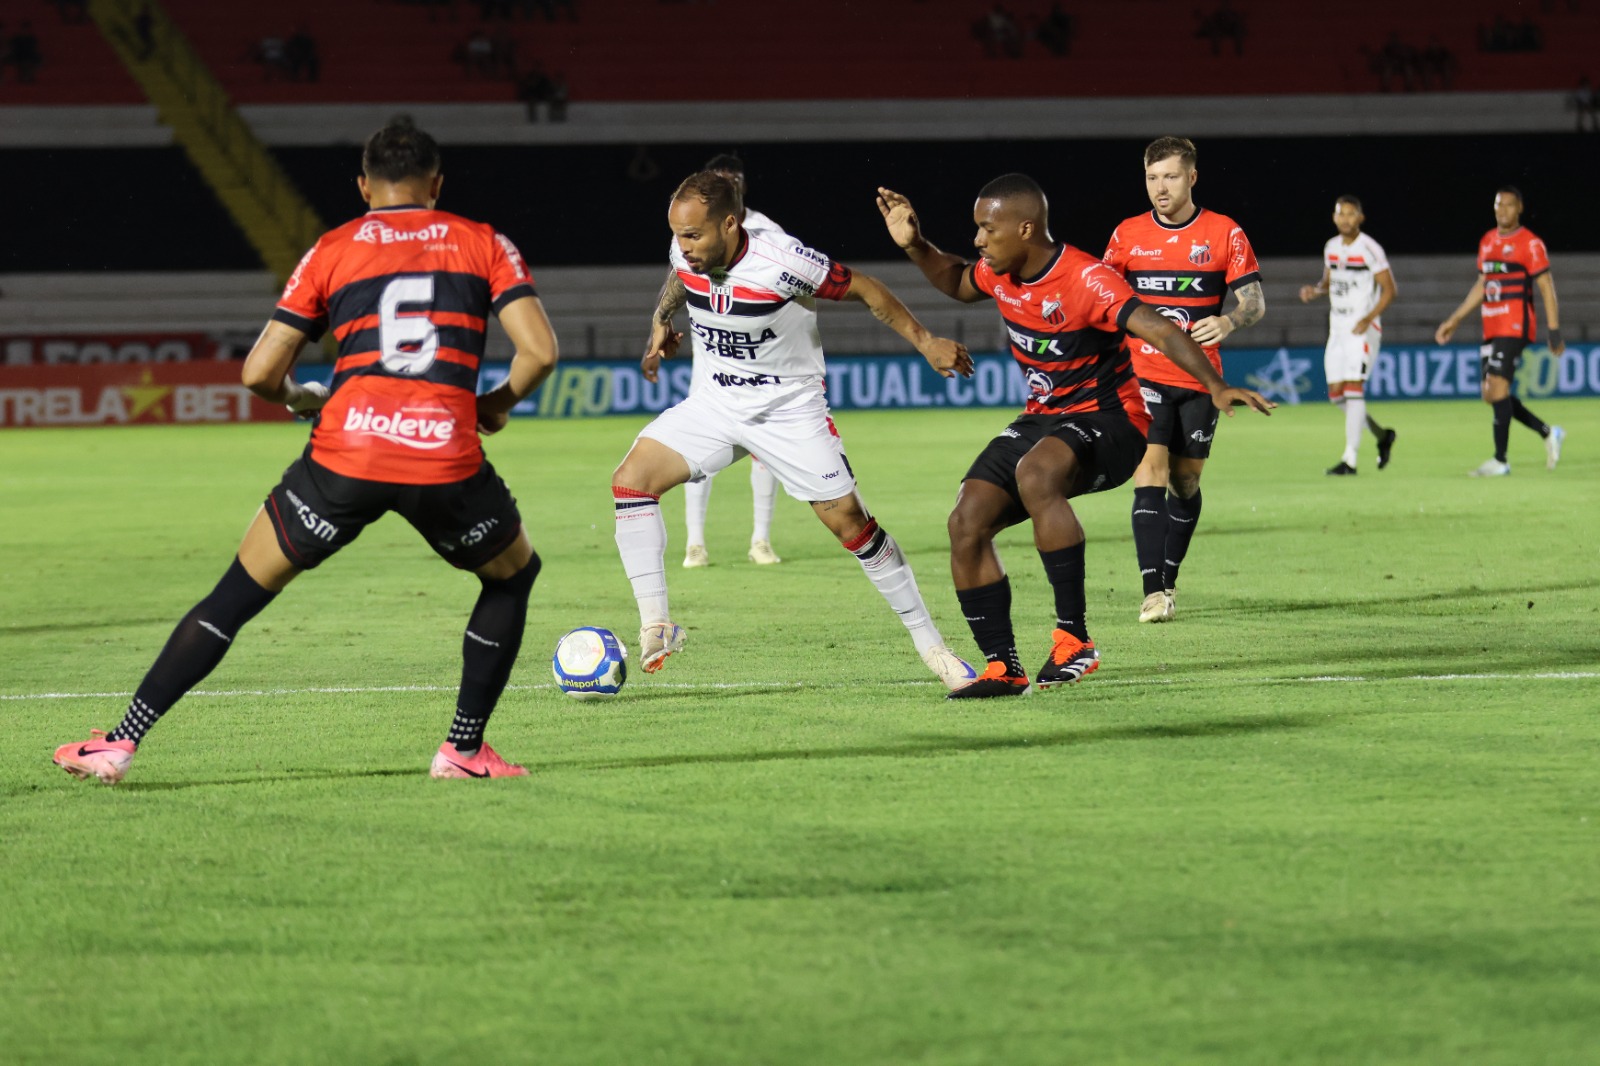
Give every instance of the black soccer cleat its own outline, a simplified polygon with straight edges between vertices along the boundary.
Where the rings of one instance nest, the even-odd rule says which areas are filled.
[[[1341,460],[1338,464],[1330,468],[1325,471],[1326,475],[1331,476],[1355,476],[1358,472],[1356,468]]]
[[[946,699],[977,699],[998,698],[1026,695],[1029,690],[1029,680],[1025,674],[1011,672],[1006,663],[999,661],[991,661],[977,679],[950,692]]]
[[[1040,670],[1035,680],[1036,687],[1046,689],[1065,684],[1075,684],[1098,668],[1100,659],[1093,641],[1082,641],[1064,630],[1058,629],[1052,633],[1054,643],[1050,656]]]
[[[1390,428],[1383,433],[1378,442],[1378,454],[1377,469],[1382,470],[1389,464],[1393,446],[1397,436],[1396,429]]]

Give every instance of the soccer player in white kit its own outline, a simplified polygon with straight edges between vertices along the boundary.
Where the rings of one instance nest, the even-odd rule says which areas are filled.
[[[781,562],[771,543],[771,524],[775,508],[777,485],[775,477],[759,460],[752,458],[750,475],[753,503],[753,521],[748,560],[759,565],[773,565]],[[687,482],[684,486],[686,534],[685,568],[696,568],[710,565],[705,536],[705,525],[714,474],[708,474],[703,480]],[[788,238],[781,226],[767,216],[746,206],[744,202],[748,187],[742,160],[731,154],[719,154],[709,159],[702,169],[721,175],[734,185],[740,201],[740,222],[747,233],[778,241]],[[691,383],[698,386],[700,379],[695,378]]]
[[[775,242],[747,232],[739,222],[737,189],[726,178],[703,170],[684,180],[670,201],[668,220],[675,238],[671,256],[673,269],[657,303],[642,368],[646,379],[655,381],[661,359],[674,356],[683,335],[673,329],[673,315],[687,304],[694,336],[694,376],[699,380],[688,396],[645,426],[613,476],[617,545],[640,610],[641,668],[653,673],[684,644],[684,629],[670,620],[665,574],[666,531],[658,504],[662,494],[673,487],[721,470],[744,455],[758,455],[792,496],[809,502],[821,521],[858,560],[866,574],[903,622],[925,664],[952,690],[976,678],[975,670],[947,647],[920,594],[909,564],[893,538],[867,512],[829,412],[823,384],[824,358],[816,320],[815,299],[861,300],[878,318],[912,344],[942,376],[972,373],[972,359],[963,344],[933,336],[884,285],[790,238]]]
[[[1330,401],[1343,408],[1345,416],[1345,448],[1339,463],[1325,471],[1330,476],[1356,475],[1363,425],[1371,430],[1378,442],[1378,470],[1387,467],[1397,432],[1382,426],[1367,413],[1363,386],[1381,346],[1381,314],[1393,300],[1396,288],[1386,255],[1380,244],[1360,229],[1365,217],[1358,197],[1347,195],[1337,198],[1333,219],[1338,234],[1324,245],[1324,272],[1318,284],[1301,286],[1300,299],[1307,304],[1326,293],[1330,304],[1330,328],[1325,354],[1325,368]]]

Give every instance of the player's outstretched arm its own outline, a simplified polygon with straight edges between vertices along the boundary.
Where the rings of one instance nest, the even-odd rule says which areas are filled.
[[[960,257],[940,250],[922,235],[919,220],[908,198],[881,186],[877,192],[877,204],[892,239],[920,269],[934,287],[949,297],[964,302],[978,302],[988,297],[972,285],[968,277],[968,263]]]
[[[304,332],[278,321],[269,322],[247,356],[241,374],[243,384],[265,401],[284,404],[297,415],[311,415],[321,408],[329,395],[327,388],[319,383],[299,384],[289,374],[308,338]]]
[[[675,269],[669,267],[668,275],[659,294],[657,303],[653,312],[650,332],[641,362],[641,370],[645,379],[652,383],[657,382],[660,361],[674,357],[684,334],[673,329],[673,318],[687,303],[687,292]]]
[[[1545,311],[1549,347],[1553,355],[1559,356],[1564,352],[1565,346],[1559,324],[1559,307],[1553,277],[1548,270],[1536,277],[1535,282]]]
[[[1197,343],[1173,322],[1148,305],[1139,305],[1128,318],[1127,331],[1160,350],[1170,361],[1199,380],[1208,390],[1216,407],[1228,416],[1232,416],[1232,407],[1247,405],[1267,415],[1277,405],[1254,391],[1228,385],[1216,371]]]
[[[1224,315],[1207,317],[1193,324],[1189,334],[1198,344],[1210,346],[1218,344],[1237,330],[1247,328],[1260,321],[1265,313],[1265,299],[1261,282],[1253,281],[1235,290],[1236,304],[1233,310]]]
[[[1482,303],[1484,295],[1484,277],[1480,274],[1462,304],[1435,330],[1435,343],[1442,344],[1447,343],[1460,323]]]
[[[936,371],[947,378],[957,374],[967,377],[973,373],[972,359],[965,345],[950,339],[934,336],[888,288],[875,278],[860,272],[852,272],[850,288],[842,298],[864,302],[875,316],[915,347]]]
[[[1325,265],[1321,278],[1315,285],[1303,285],[1299,291],[1299,297],[1303,303],[1309,303],[1328,293],[1330,285],[1330,269]]]
[[[497,432],[507,424],[509,413],[515,405],[532,393],[548,378],[558,361],[558,342],[541,300],[535,296],[523,296],[509,303],[497,315],[516,349],[507,378],[495,388],[479,396],[477,402],[478,431],[485,435]]]

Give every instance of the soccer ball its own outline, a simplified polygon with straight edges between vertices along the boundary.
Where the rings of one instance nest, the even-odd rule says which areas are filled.
[[[591,699],[614,696],[620,692],[627,678],[627,649],[611,631],[600,627],[582,627],[565,634],[557,644],[552,662],[553,673],[557,686],[569,696],[578,699]]]

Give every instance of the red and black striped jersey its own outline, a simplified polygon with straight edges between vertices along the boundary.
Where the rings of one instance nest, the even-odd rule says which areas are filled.
[[[311,436],[311,455],[318,463],[348,477],[404,484],[441,484],[469,478],[483,462],[476,424],[476,389],[489,316],[517,298],[536,295],[531,276],[515,245],[487,225],[417,205],[375,209],[325,235],[307,253],[288,282],[273,318],[317,338],[331,327],[340,347],[330,394]]]
[[[1221,314],[1227,291],[1260,280],[1259,264],[1244,231],[1231,218],[1199,207],[1185,224],[1164,223],[1153,210],[1125,220],[1114,230],[1102,259],[1127,280],[1136,293],[1187,332],[1196,321]],[[1204,391],[1204,385],[1174,364],[1155,347],[1137,340],[1131,344],[1134,369],[1140,378],[1172,386]],[[1221,374],[1221,360],[1217,347],[1202,348],[1215,369]]]
[[[1509,235],[1492,228],[1479,240],[1478,269],[1484,280],[1484,297],[1481,310],[1485,340],[1504,337],[1520,337],[1531,343],[1537,339],[1532,287],[1535,279],[1551,268],[1544,242],[1525,227],[1519,227]]]
[[[1141,431],[1147,431],[1151,419],[1133,374],[1125,333],[1126,320],[1141,303],[1121,276],[1088,254],[1063,243],[1048,266],[1033,279],[996,274],[983,259],[968,269],[972,286],[994,299],[1008,330],[1011,352],[1027,379],[1030,395],[1024,411],[1030,414],[1059,414],[1122,409]]]

